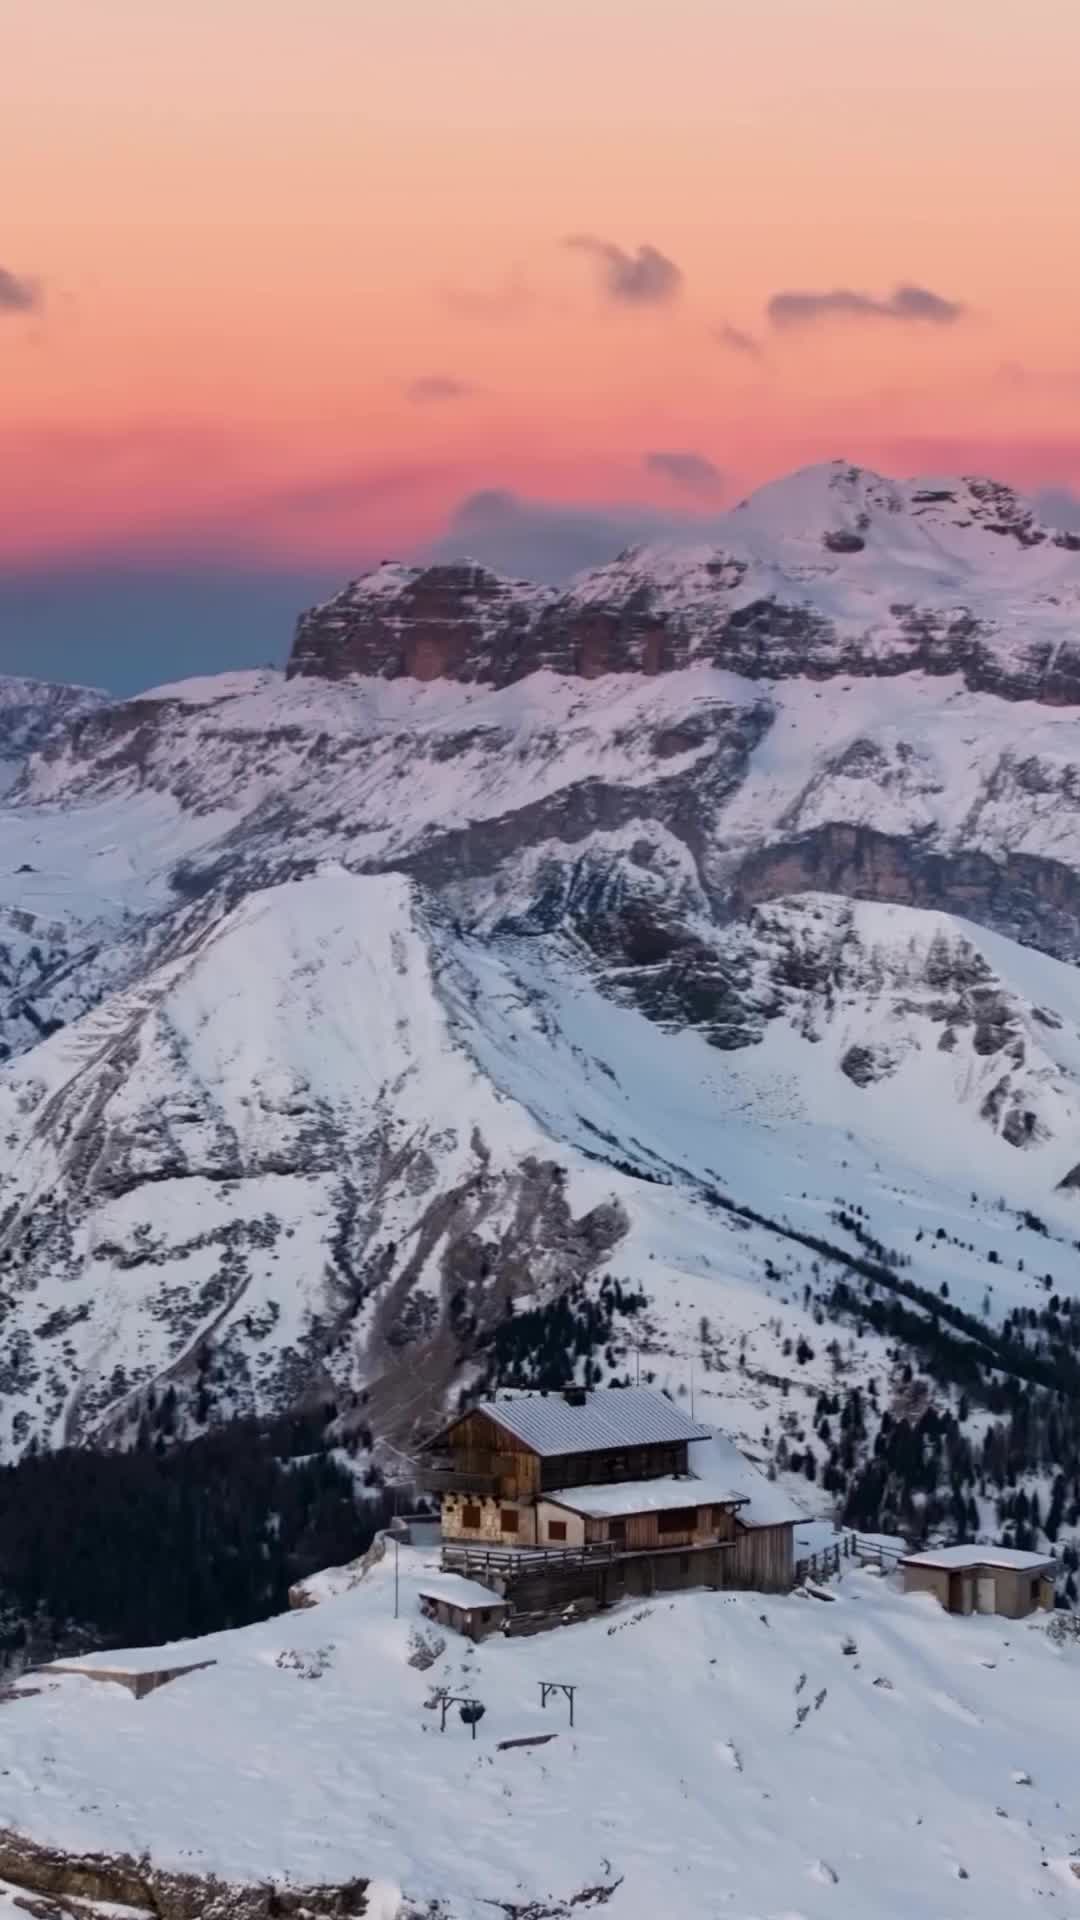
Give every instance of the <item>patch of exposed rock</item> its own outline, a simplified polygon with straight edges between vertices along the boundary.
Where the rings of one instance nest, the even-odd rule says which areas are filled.
[[[110,1904],[154,1916],[154,1920],[299,1920],[361,1920],[367,1911],[368,1880],[359,1878],[334,1886],[237,1885],[209,1876],[171,1872],[154,1866],[148,1856],[92,1854],[75,1855],[49,1848],[10,1830],[0,1830],[0,1876],[44,1903],[68,1900]]]

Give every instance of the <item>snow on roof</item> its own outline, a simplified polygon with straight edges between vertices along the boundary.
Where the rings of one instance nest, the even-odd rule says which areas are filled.
[[[417,1591],[421,1598],[439,1600],[462,1609],[505,1607],[509,1604],[497,1594],[479,1583],[451,1573],[439,1573],[431,1575],[424,1574],[417,1584]]]
[[[730,1504],[747,1497],[731,1489],[730,1485],[710,1477],[667,1476],[650,1480],[571,1488],[543,1493],[542,1498],[576,1513],[601,1517],[690,1508],[711,1504]]]
[[[772,1481],[742,1453],[730,1437],[713,1429],[706,1429],[707,1443],[694,1451],[693,1464],[695,1473],[713,1482],[724,1481],[733,1491],[732,1496],[749,1502],[738,1513],[742,1525],[754,1527],[790,1524],[805,1520],[805,1515],[780,1485]]]
[[[707,1438],[710,1430],[690,1420],[665,1397],[646,1388],[605,1388],[587,1391],[580,1404],[567,1401],[562,1392],[506,1394],[476,1407],[541,1456],[611,1450],[623,1447],[696,1441]]]
[[[695,1446],[692,1474],[608,1485],[571,1488],[545,1493],[543,1497],[560,1506],[585,1515],[600,1517],[714,1504],[739,1503],[739,1523],[752,1527],[788,1524],[804,1518],[782,1488],[769,1481],[740,1451],[728,1436],[703,1427],[703,1442]]]
[[[41,1671],[59,1670],[67,1674],[100,1671],[131,1677],[162,1671],[182,1671],[204,1660],[206,1643],[204,1639],[179,1641],[125,1651],[121,1654],[113,1653],[107,1649],[59,1659],[42,1667]]]
[[[948,1570],[984,1566],[1017,1571],[1035,1571],[1052,1567],[1054,1562],[1051,1556],[983,1543],[975,1543],[937,1548],[906,1556],[901,1564]]]

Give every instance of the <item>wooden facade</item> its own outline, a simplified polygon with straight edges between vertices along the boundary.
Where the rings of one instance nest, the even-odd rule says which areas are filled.
[[[537,1544],[590,1545],[609,1542],[620,1551],[648,1551],[734,1540],[735,1516],[733,1504],[691,1504],[693,1482],[688,1483],[686,1508],[652,1509],[620,1516],[587,1517],[553,1499],[541,1499],[537,1512]]]
[[[794,1526],[789,1522],[768,1526],[745,1526],[736,1521],[734,1550],[724,1563],[724,1584],[731,1588],[754,1591],[785,1593],[790,1591],[794,1583]]]
[[[502,1545],[539,1545],[564,1539],[574,1544],[609,1537],[601,1531],[586,1534],[580,1520],[566,1513],[542,1518],[537,1504],[546,1492],[573,1487],[623,1483],[689,1473],[688,1442],[670,1443],[542,1457],[497,1422],[484,1408],[478,1407],[461,1416],[442,1437],[439,1464],[427,1475],[428,1484],[441,1493],[444,1538]],[[667,1529],[671,1537],[658,1543],[667,1545],[719,1537],[695,1520],[686,1526]],[[649,1542],[656,1543],[660,1530],[644,1515]],[[603,1523],[589,1522],[590,1530]]]
[[[1055,1601],[1055,1587],[1052,1571],[1044,1568],[1021,1569],[982,1564],[975,1560],[963,1567],[949,1567],[920,1564],[916,1560],[901,1562],[905,1592],[925,1592],[933,1595],[945,1611],[958,1614],[989,1613],[1016,1619],[1025,1617],[1034,1611],[1052,1609]]]
[[[607,1607],[625,1596],[701,1586],[785,1592],[794,1584],[793,1520],[754,1526],[751,1493],[701,1500],[704,1483],[690,1476],[689,1441],[632,1444],[554,1455],[530,1446],[500,1424],[492,1406],[476,1406],[451,1424],[428,1451],[441,1499],[444,1566],[467,1572],[512,1600],[515,1610],[557,1607],[576,1600]],[[628,1491],[609,1504],[626,1510],[607,1514],[586,1511],[607,1502],[574,1497],[575,1490],[620,1486]],[[665,1489],[641,1489],[642,1506],[635,1512],[630,1484],[667,1481]]]
[[[483,1606],[462,1604],[438,1595],[421,1595],[420,1610],[425,1619],[455,1631],[474,1641],[478,1641],[494,1633],[505,1629],[510,1613],[509,1604],[492,1592],[489,1604]]]

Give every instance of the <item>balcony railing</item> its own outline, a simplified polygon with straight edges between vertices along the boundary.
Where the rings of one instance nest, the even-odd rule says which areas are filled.
[[[419,1491],[437,1494],[456,1492],[494,1498],[499,1497],[500,1483],[498,1476],[479,1473],[473,1473],[456,1468],[450,1463],[440,1463],[422,1467],[419,1471],[416,1481]]]

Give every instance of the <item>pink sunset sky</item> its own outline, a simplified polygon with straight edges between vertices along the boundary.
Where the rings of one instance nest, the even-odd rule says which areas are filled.
[[[616,523],[709,514],[782,469],[838,454],[897,473],[979,469],[1034,490],[1080,488],[1079,5],[1069,0],[802,0],[6,0],[0,0],[0,172],[7,188],[0,237],[0,370],[4,400],[0,571],[106,562],[316,569],[332,578],[380,556],[457,542],[491,509],[562,526],[594,511]]]

